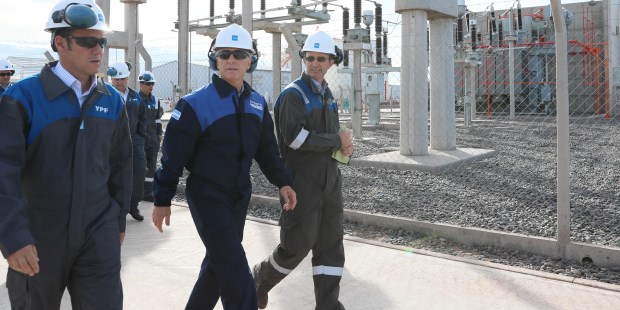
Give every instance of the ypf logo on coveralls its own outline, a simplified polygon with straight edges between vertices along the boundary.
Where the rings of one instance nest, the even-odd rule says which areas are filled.
[[[106,107],[96,106],[95,105],[95,110],[98,112],[102,113],[107,114],[109,110],[110,109]]]

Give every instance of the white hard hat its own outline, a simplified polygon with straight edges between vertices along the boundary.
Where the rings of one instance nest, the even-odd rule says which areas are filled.
[[[0,59],[0,71],[12,71],[12,73],[15,73],[15,69],[14,67],[8,60],[4,59]]]
[[[139,82],[156,82],[155,77],[153,73],[149,71],[144,71],[139,77]]]
[[[60,0],[53,8],[49,14],[49,17],[44,30],[52,32],[56,29],[63,28],[92,29],[97,30],[108,31],[103,12],[99,6],[93,0]]]
[[[108,76],[114,79],[119,79],[126,78],[128,77],[130,73],[130,69],[127,64],[128,63],[122,62],[117,62],[108,68],[107,73]]]
[[[308,36],[303,45],[302,52],[317,52],[334,55],[335,56],[337,55],[336,50],[336,46],[334,41],[330,35],[323,31],[318,31]]]
[[[245,29],[238,25],[233,23],[220,31],[217,36],[213,47],[214,49],[223,48],[236,48],[249,50],[254,51],[252,39],[250,33]]]

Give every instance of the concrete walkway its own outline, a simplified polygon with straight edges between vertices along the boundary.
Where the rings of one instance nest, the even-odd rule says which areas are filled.
[[[463,259],[422,251],[386,246],[354,238],[348,238],[345,242],[346,260],[345,272],[341,287],[341,300],[348,309],[585,309],[620,309],[620,287],[495,264]],[[123,267],[122,274],[125,297],[125,309],[183,309],[195,280],[205,251],[196,232],[188,209],[183,207],[173,207],[171,227],[159,234],[150,221],[152,204],[142,204],[141,209],[146,218],[141,224],[128,217],[127,234],[123,248]],[[311,262],[308,257],[295,271],[270,293],[269,309],[314,309],[314,301]],[[278,227],[258,220],[247,220],[244,243],[250,265],[265,258],[277,244],[279,232]],[[0,280],[0,309],[10,309],[3,276]],[[69,295],[65,294],[62,309],[70,309]],[[0,260],[0,270],[7,270],[6,260]]]

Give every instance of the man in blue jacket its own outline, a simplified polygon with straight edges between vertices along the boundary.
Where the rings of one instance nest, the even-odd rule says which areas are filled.
[[[7,60],[5,59],[0,59],[0,96],[5,92],[8,87],[12,85],[11,81],[10,83],[11,76],[13,76],[15,72],[14,66]]]
[[[131,201],[130,206],[129,213],[136,221],[143,221],[144,217],[140,212],[138,206],[143,196],[143,188],[146,169],[145,144],[147,137],[147,122],[146,107],[142,103],[138,94],[136,91],[127,86],[128,77],[132,66],[127,62],[117,62],[108,68],[107,73],[111,80],[114,87],[119,91],[125,102],[129,123],[130,132],[133,146],[133,175]]]
[[[126,216],[129,205],[131,177],[131,144],[125,106],[119,93],[95,76],[100,66],[106,40],[103,35],[107,28],[101,9],[92,0],[62,0],[51,10],[45,30],[52,32],[51,43],[53,50],[58,52],[59,61],[46,64],[39,74],[27,78],[11,86],[0,99],[0,249],[9,266],[6,283],[12,309],[59,309],[65,288],[70,292],[73,309],[122,309],[123,297],[120,275],[120,247],[124,237]]]
[[[243,79],[246,72],[251,72],[255,67],[258,55],[249,33],[238,25],[234,24],[221,30],[208,53],[212,69],[219,70],[221,77],[214,75],[212,83],[180,100],[173,112],[164,137],[162,165],[155,175],[154,186],[155,207],[153,211],[153,223],[161,233],[163,220],[169,226],[171,200],[175,194],[179,178],[185,167],[190,173],[187,181],[186,196],[195,225],[207,251],[196,283],[185,309],[213,309],[221,295],[223,309],[257,309],[255,287],[242,244],[244,225],[251,194],[250,168],[254,159],[270,182],[278,187],[283,198],[285,210],[294,209],[296,202],[295,193],[290,186],[292,179],[290,173],[284,166],[279,154],[272,120],[264,97],[254,91]]]
[[[156,97],[153,93],[153,89],[156,81],[153,73],[149,71],[144,71],[139,77],[140,89],[139,94],[142,105],[146,108],[147,124],[147,138],[145,146],[146,164],[146,172],[143,187],[143,195],[142,200],[146,201],[153,202],[153,197],[152,190],[153,179],[157,166],[157,160],[163,134],[163,130],[161,120],[163,114],[163,110]]]

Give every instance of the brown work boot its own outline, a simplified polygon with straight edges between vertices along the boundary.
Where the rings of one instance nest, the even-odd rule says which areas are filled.
[[[252,269],[252,275],[255,283],[257,298],[257,304],[259,309],[265,309],[268,303],[268,291],[259,289],[259,281],[258,283],[259,277],[258,278],[259,273],[260,263],[255,265],[254,265]]]

